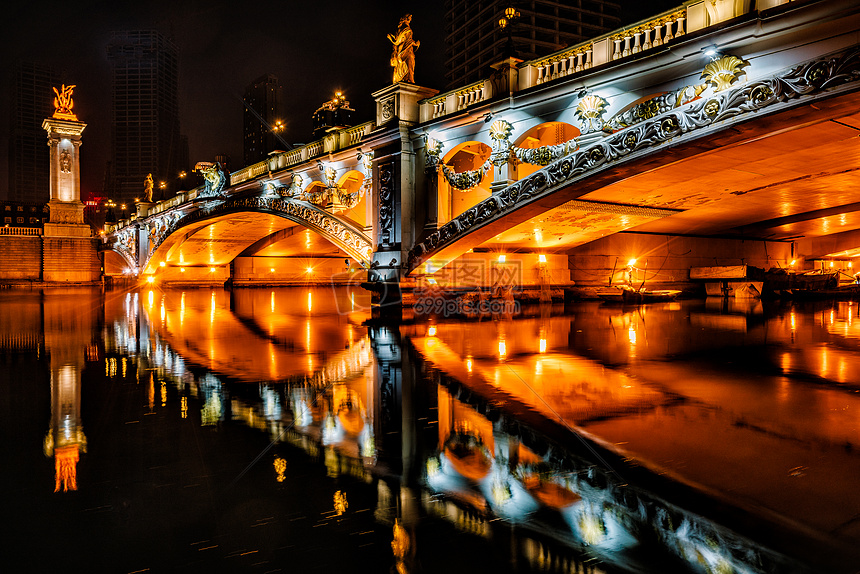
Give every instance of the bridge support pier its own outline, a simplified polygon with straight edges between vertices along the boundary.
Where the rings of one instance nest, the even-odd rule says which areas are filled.
[[[419,101],[434,95],[438,91],[402,82],[373,93],[377,104],[376,125],[389,127],[388,135],[382,144],[374,150],[374,184],[373,204],[374,251],[368,280],[372,285],[367,286],[373,294],[373,316],[397,320],[401,315],[402,289],[407,251],[413,245],[424,225],[423,208],[426,204],[425,170],[419,169],[411,129],[419,120]]]

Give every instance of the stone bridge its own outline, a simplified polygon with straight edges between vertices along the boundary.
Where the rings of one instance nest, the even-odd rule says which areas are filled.
[[[490,286],[512,273],[522,285],[597,286],[627,278],[652,285],[678,285],[688,281],[691,266],[741,264],[807,270],[824,266],[849,271],[860,252],[860,199],[858,195],[860,148],[860,6],[851,1],[693,1],[630,27],[534,61],[500,60],[487,80],[444,93],[405,82],[374,92],[377,114],[372,122],[329,133],[325,138],[229,174],[218,173],[205,185],[158,204],[140,204],[135,216],[105,230],[106,273],[130,273],[164,282],[259,284],[360,280],[396,288],[376,289],[398,299],[402,288],[438,284],[460,287]]]

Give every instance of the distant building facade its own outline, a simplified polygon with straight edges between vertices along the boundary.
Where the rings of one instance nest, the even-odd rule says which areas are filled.
[[[276,76],[271,74],[267,74],[258,78],[246,87],[243,100],[244,105],[243,118],[243,159],[246,166],[259,162],[266,158],[269,152],[279,149],[284,150],[288,147],[277,138],[284,128],[281,115],[282,89]]]
[[[179,105],[179,52],[173,41],[156,30],[113,31],[107,47],[107,56],[112,68],[111,151],[111,174],[106,178],[112,189],[105,189],[110,198],[120,203],[129,203],[143,195],[144,179],[150,172],[156,182],[175,182],[181,171],[188,169],[180,163],[187,144],[180,135]],[[156,183],[156,194],[164,190]]]
[[[342,92],[337,92],[332,100],[326,102],[314,112],[312,119],[313,127],[312,139],[315,140],[322,138],[327,132],[340,129],[354,125],[353,115],[355,111],[351,107],[345,96]]]
[[[49,218],[48,200],[40,202],[0,201],[0,224],[4,227],[20,227],[41,228]]]
[[[53,114],[53,87],[60,87],[59,74],[51,67],[29,62],[19,62],[14,67],[12,80],[10,84],[12,113],[10,125],[9,148],[8,199],[12,201],[34,203],[47,203],[50,198],[49,177],[49,156],[46,143],[46,134],[42,126],[42,121]]]
[[[445,55],[447,88],[452,89],[488,77],[491,71],[489,65],[505,59],[509,30],[500,28],[499,21],[508,7],[514,8],[520,15],[509,24],[511,37],[517,57],[527,60],[543,56],[619,28],[621,24],[619,2],[600,0],[571,0],[564,2],[548,0],[510,1],[502,0],[445,0],[445,32],[446,40]]]

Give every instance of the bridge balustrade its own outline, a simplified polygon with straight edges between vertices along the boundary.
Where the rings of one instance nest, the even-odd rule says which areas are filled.
[[[693,0],[658,15],[544,57],[519,64],[517,89],[520,91],[656,48],[684,35],[715,25],[744,14],[749,10],[748,2],[733,0]],[[491,79],[486,79],[466,87],[453,90],[422,101],[420,114],[421,122],[440,118],[493,98],[496,94]],[[755,9],[761,11],[785,4],[793,0],[756,0]]]

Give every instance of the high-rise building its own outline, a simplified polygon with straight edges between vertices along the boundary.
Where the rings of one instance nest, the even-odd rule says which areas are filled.
[[[112,122],[111,181],[114,189],[106,190],[110,198],[120,203],[128,203],[143,195],[145,177],[151,173],[156,182],[172,183],[186,166],[181,166],[182,144],[180,133],[178,90],[179,85],[178,50],[173,41],[156,30],[113,31],[106,52],[112,69]],[[162,187],[157,183],[156,190]]]
[[[12,114],[10,120],[8,200],[22,202],[47,203],[50,198],[49,177],[50,179],[49,156],[45,131],[42,127],[43,120],[53,114],[53,87],[60,87],[58,73],[50,67],[30,62],[19,62],[14,67],[12,80],[10,84]]]
[[[579,43],[620,27],[620,6],[618,1],[592,0],[513,0],[445,0],[445,25],[446,43],[445,54],[447,87],[451,89],[488,77],[492,71],[489,66],[502,60],[507,56],[507,47],[510,35],[516,57],[527,60],[539,57]],[[499,23],[508,7],[520,14],[503,29]]]
[[[267,74],[258,78],[246,87],[244,97],[243,125],[244,129],[243,153],[244,165],[250,165],[261,161],[267,157],[268,153],[277,149],[285,149],[289,147],[278,139],[284,128],[281,115],[282,90],[277,77],[271,74]]]

